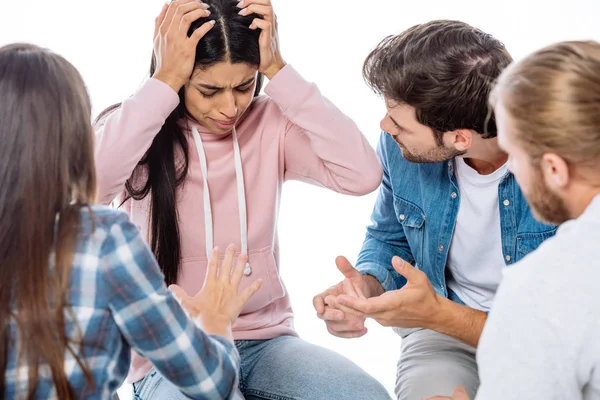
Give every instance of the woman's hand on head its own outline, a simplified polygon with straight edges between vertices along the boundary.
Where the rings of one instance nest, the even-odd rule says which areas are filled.
[[[251,29],[261,29],[261,34],[259,39],[261,63],[260,61],[259,71],[269,79],[273,78],[286,64],[281,55],[279,44],[277,18],[275,14],[270,0],[241,0],[237,6],[241,8],[240,15],[249,15],[255,13],[261,15],[263,18],[255,18],[250,26]]]
[[[205,23],[193,32],[189,38],[187,34],[192,23],[201,18],[205,18],[210,15],[209,6],[197,0],[179,0],[164,5],[159,16],[155,19],[154,50],[154,56],[156,60],[156,68],[152,78],[160,80],[169,85],[177,92],[184,86],[191,76],[195,64],[196,46],[200,40],[215,24],[214,20]]]

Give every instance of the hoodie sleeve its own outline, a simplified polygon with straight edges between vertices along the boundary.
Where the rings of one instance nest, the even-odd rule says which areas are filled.
[[[131,175],[134,169],[147,151],[166,120],[179,103],[179,96],[169,86],[158,80],[151,78],[131,97],[125,100],[121,105],[98,122],[95,127],[96,139],[95,156],[98,184],[98,198],[100,203],[109,204],[123,189],[126,181]]]
[[[286,65],[267,85],[265,92],[280,108],[287,121],[284,142],[285,179],[295,179],[323,186],[344,194],[365,195],[375,190],[382,181],[382,169],[375,151],[353,121],[322,95],[316,85],[305,81],[292,66]]]

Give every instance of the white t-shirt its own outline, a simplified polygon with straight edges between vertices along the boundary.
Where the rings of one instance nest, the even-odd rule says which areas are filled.
[[[484,311],[489,311],[495,294],[502,277],[502,270],[505,265],[502,248],[498,192],[499,183],[507,172],[505,165],[488,175],[482,175],[465,163],[464,158],[458,157],[455,160],[460,203],[448,259],[449,276],[447,284],[467,306]]]
[[[600,283],[600,260],[598,250],[600,235],[600,195],[597,195],[580,218],[565,223],[559,228],[556,235],[542,243],[538,249],[511,267],[504,269],[503,278],[479,344],[477,356],[481,384],[476,400],[600,400]]]

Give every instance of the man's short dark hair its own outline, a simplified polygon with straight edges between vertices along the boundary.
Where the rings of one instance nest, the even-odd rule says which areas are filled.
[[[363,75],[368,85],[376,92],[389,100],[414,107],[419,122],[433,129],[437,140],[440,144],[443,133],[460,129],[470,129],[482,134],[487,138],[496,137],[497,131],[494,117],[489,113],[488,98],[495,82],[502,70],[512,62],[512,58],[502,43],[489,34],[460,21],[437,20],[414,26],[398,35],[387,37],[368,55],[363,67]]]

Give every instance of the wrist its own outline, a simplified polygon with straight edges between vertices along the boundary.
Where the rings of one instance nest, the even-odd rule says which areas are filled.
[[[232,323],[230,319],[223,315],[218,315],[206,313],[201,313],[193,319],[200,327],[204,332],[208,334],[212,334],[222,336],[232,341],[233,341],[232,327]]]
[[[264,72],[263,70],[263,75],[267,77],[270,80],[272,80],[276,74],[280,71],[286,66],[286,62],[282,60],[279,60],[281,61],[271,64]]]
[[[452,307],[455,303],[448,299],[442,296],[435,292],[436,307],[435,305],[432,310],[432,315],[428,318],[424,328],[432,330],[439,332],[445,332],[448,324],[453,320],[453,316],[455,309]]]
[[[180,89],[184,86],[185,82],[182,82],[180,79],[174,78],[166,74],[162,73],[158,71],[153,74],[152,78],[159,80],[169,86],[177,93],[178,93]]]
[[[385,291],[381,284],[376,277],[375,277],[371,275],[363,275],[369,292],[364,294],[369,298],[378,296],[384,293]]]
[[[436,313],[430,318],[431,322],[428,327],[424,327],[455,338],[467,344],[476,348],[487,318],[486,313],[482,311],[458,304],[436,293],[436,298],[438,305],[434,311]]]

